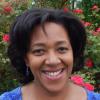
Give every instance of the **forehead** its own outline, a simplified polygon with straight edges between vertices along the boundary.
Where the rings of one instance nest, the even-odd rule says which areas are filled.
[[[34,31],[31,38],[31,43],[42,42],[46,42],[50,41],[54,42],[59,41],[68,41],[69,43],[69,39],[68,34],[66,29],[65,31],[65,29],[62,25],[51,22],[48,22],[47,24],[46,22],[44,26],[45,32],[43,30],[41,26],[37,26]]]

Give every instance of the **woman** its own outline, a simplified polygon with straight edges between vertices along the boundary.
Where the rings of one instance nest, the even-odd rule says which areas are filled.
[[[70,81],[70,79],[71,73],[81,69],[83,65],[83,58],[86,41],[86,33],[84,27],[80,21],[72,14],[69,12],[65,12],[61,10],[45,9],[34,8],[31,10],[29,10],[23,13],[22,15],[18,16],[12,26],[10,33],[10,43],[8,49],[8,54],[12,64],[21,75],[23,75],[23,81],[24,85],[17,88],[9,92],[4,93],[0,96],[0,100],[100,100],[100,95],[89,91],[84,88],[77,85]]]

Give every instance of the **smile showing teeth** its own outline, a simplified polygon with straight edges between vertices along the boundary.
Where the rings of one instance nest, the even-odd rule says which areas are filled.
[[[64,68],[63,68],[61,69],[60,69],[56,71],[42,71],[42,72],[45,77],[46,78],[50,80],[55,80],[59,79],[63,76],[64,72]]]
[[[49,76],[56,76],[60,74],[62,70],[58,70],[60,71],[52,72],[45,72],[45,74],[47,74]]]

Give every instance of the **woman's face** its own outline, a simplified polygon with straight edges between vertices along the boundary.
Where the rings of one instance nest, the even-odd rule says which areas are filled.
[[[45,29],[46,33],[44,33],[40,25],[35,29],[34,33],[31,38],[30,49],[27,54],[25,59],[26,63],[26,64],[31,70],[33,74],[35,79],[34,80],[34,84],[35,84],[39,87],[50,92],[56,92],[60,91],[65,88],[72,70],[73,62],[73,53],[71,45],[69,39],[68,35],[64,28],[59,24],[54,23],[50,22],[49,24],[49,22],[45,24]]]

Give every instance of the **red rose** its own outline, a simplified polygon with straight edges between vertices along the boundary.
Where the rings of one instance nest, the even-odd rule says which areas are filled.
[[[85,65],[89,68],[93,67],[93,63],[92,59],[87,59],[85,63]]]
[[[67,12],[69,9],[65,7],[64,6],[64,10],[63,8],[64,12]]]
[[[99,6],[95,5],[90,9],[95,10],[99,8],[97,7]]]
[[[92,91],[94,90],[94,86],[89,83],[84,83],[84,87],[89,90]]]
[[[82,77],[78,75],[75,75],[71,77],[71,80],[76,84],[82,86],[84,85],[84,82]]]
[[[93,31],[92,34],[96,36],[97,35],[100,33],[96,31]]]
[[[77,14],[82,14],[83,12],[83,10],[81,9],[76,9],[72,11]]]
[[[5,13],[10,13],[12,11],[12,7],[10,6],[5,6],[3,9]]]
[[[96,29],[96,32],[100,32],[100,27]]]
[[[3,36],[3,40],[4,42],[8,42],[9,40],[9,35],[8,34],[4,34]]]
[[[90,22],[86,22],[84,23],[85,27],[90,26],[92,24]]]
[[[98,28],[94,31],[91,33],[96,36],[96,35],[100,35],[100,27]]]

